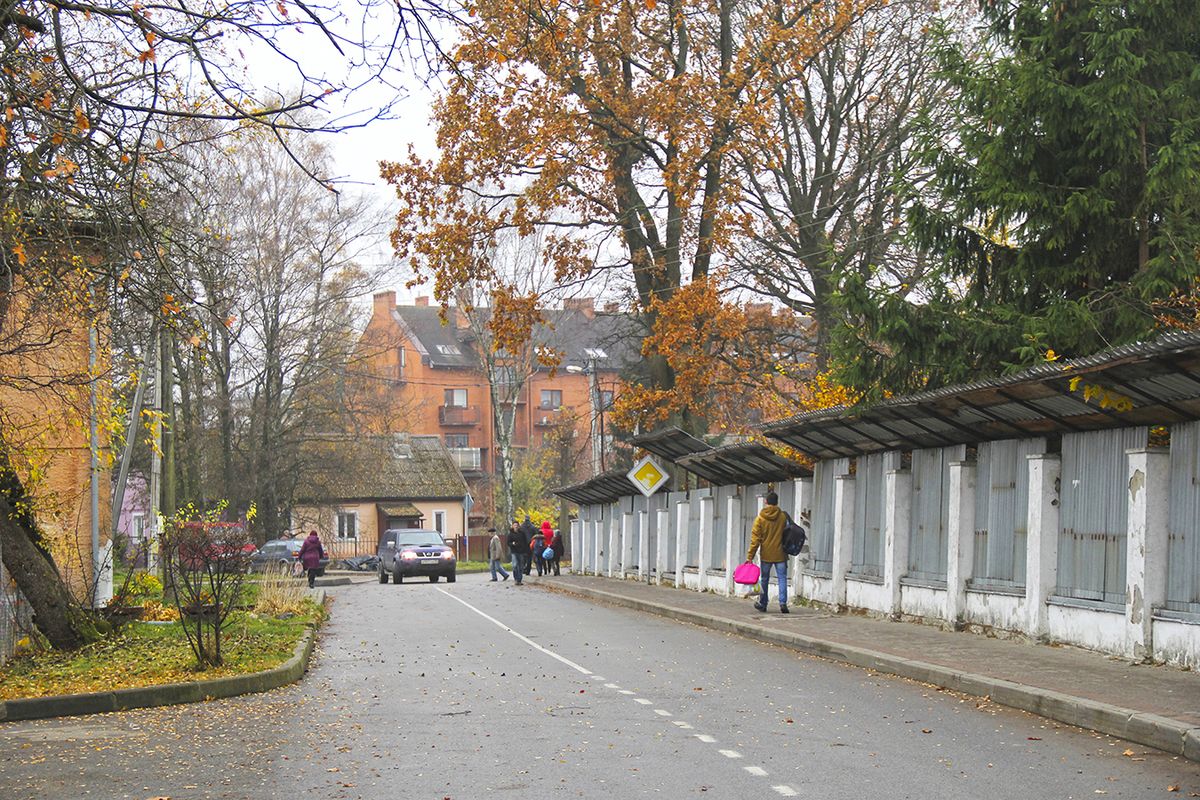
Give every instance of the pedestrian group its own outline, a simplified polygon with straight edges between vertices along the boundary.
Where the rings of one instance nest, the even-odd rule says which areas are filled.
[[[510,525],[506,541],[511,557],[512,576],[516,585],[522,585],[524,577],[530,574],[535,566],[540,577],[552,573],[560,576],[561,558],[564,552],[563,537],[554,530],[549,521],[543,521],[539,529],[527,514],[519,525],[515,520]],[[489,560],[493,583],[498,580],[497,575],[506,581],[509,576],[502,563],[502,549],[500,537],[495,528],[488,528],[492,535],[489,545]]]

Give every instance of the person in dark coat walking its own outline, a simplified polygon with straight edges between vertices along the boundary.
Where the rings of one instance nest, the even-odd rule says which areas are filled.
[[[538,533],[538,529],[532,522],[530,517],[526,515],[524,521],[519,528],[519,532],[524,544],[524,557],[523,562],[525,575],[529,575],[532,564],[532,543],[534,538]]]
[[[564,538],[559,531],[554,531],[552,538],[549,543],[554,555],[551,565],[555,576],[560,576],[560,562],[565,550]]]
[[[316,576],[321,567],[321,562],[326,556],[316,530],[311,530],[301,547],[299,553],[299,559],[307,574],[309,588],[314,588]]]
[[[512,559],[512,572],[516,585],[522,585],[523,575],[527,573],[530,551],[528,540],[524,537],[522,532],[514,521],[510,526],[507,542]]]

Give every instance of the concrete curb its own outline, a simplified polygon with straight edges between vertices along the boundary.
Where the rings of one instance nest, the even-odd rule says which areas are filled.
[[[313,626],[305,632],[290,658],[277,667],[259,672],[200,681],[131,688],[102,692],[0,701],[0,722],[41,719],[68,716],[77,716],[159,706],[192,703],[270,690],[299,681],[307,670],[318,629]]]
[[[538,583],[539,587],[604,602],[782,646],[808,654],[981,697],[988,697],[996,703],[1042,716],[1059,722],[1121,738],[1200,762],[1200,728],[1173,719],[983,675],[960,671],[947,667],[777,629],[641,600],[594,588]]]

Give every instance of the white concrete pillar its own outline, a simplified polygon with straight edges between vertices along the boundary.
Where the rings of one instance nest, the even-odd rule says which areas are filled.
[[[955,629],[961,629],[966,603],[966,585],[972,575],[974,554],[974,508],[977,467],[973,462],[958,461],[950,463],[949,470],[947,536],[948,543],[947,584],[945,619]]]
[[[793,492],[794,504],[790,512],[793,520],[804,528],[808,538],[805,546],[806,552],[789,560],[788,603],[792,602],[801,595],[802,585],[802,570],[808,562],[812,534],[811,523],[811,511],[813,491],[813,482],[811,478],[802,478],[793,480]]]
[[[715,499],[710,495],[700,498],[699,520],[700,534],[698,562],[699,591],[707,591],[707,579],[710,556],[713,546],[715,515]]]
[[[1027,456],[1029,477],[1027,537],[1026,588],[1026,633],[1033,638],[1042,638],[1048,633],[1048,618],[1047,601],[1056,588],[1057,574],[1058,542],[1060,525],[1060,494],[1061,458],[1058,454],[1032,454]]]
[[[580,516],[575,519],[570,521],[570,552],[571,558],[569,572],[577,574],[580,570],[577,565],[579,561],[579,554],[583,553],[581,542],[582,535],[583,521]]]
[[[675,588],[684,588],[684,570],[689,534],[688,520],[689,516],[689,502],[685,500],[676,503],[675,516]]]
[[[912,476],[909,470],[888,470],[884,476],[884,501],[883,518],[885,545],[884,560],[884,585],[888,595],[888,614],[896,619],[902,614],[901,595],[901,578],[907,573],[910,535],[912,500]]]
[[[655,572],[655,583],[659,585],[663,584],[668,566],[668,555],[674,544],[670,535],[670,510],[665,507],[656,511],[656,549]]]
[[[621,559],[621,521],[623,517],[619,503],[614,503],[611,508],[611,513],[608,526],[608,548],[607,573],[609,577],[617,577]]]
[[[1168,449],[1155,448],[1127,450],[1128,472],[1128,510],[1125,619],[1126,627],[1126,655],[1140,661],[1153,656],[1152,624],[1153,610],[1165,604],[1167,591],[1168,511],[1170,484],[1170,458]]]
[[[619,530],[619,544],[620,548],[618,561],[617,576],[624,579],[627,571],[631,565],[630,553],[635,544],[632,540],[633,532],[634,513],[631,508],[629,511],[622,510],[620,517]]]
[[[725,568],[722,591],[725,596],[732,596],[734,592],[733,572],[737,564],[741,563],[745,554],[744,550],[739,552],[743,538],[743,521],[741,517],[741,508],[742,498],[736,494],[727,498],[726,519],[726,536],[724,560]]]
[[[637,511],[638,529],[638,539],[637,580],[646,581],[649,573],[650,553],[650,541],[649,520],[650,516],[648,511]]]
[[[596,576],[604,575],[604,555],[608,532],[608,516],[612,512],[605,506],[600,506],[600,512],[592,522],[593,544],[595,551],[592,557],[592,573]]]
[[[832,557],[832,605],[838,608],[846,606],[846,579],[850,568],[853,542],[855,479],[853,475],[840,475],[835,478],[834,495],[834,537]]]

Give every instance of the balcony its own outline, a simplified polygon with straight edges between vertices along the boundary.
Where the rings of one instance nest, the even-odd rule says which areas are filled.
[[[535,427],[546,428],[555,426],[558,422],[560,417],[557,408],[549,408],[539,407],[534,409],[533,414]]]
[[[468,448],[447,448],[454,461],[460,470],[464,472],[478,472],[482,470],[482,448]]]
[[[478,406],[449,406],[441,405],[438,410],[439,423],[444,426],[473,426],[480,424],[480,411]]]

